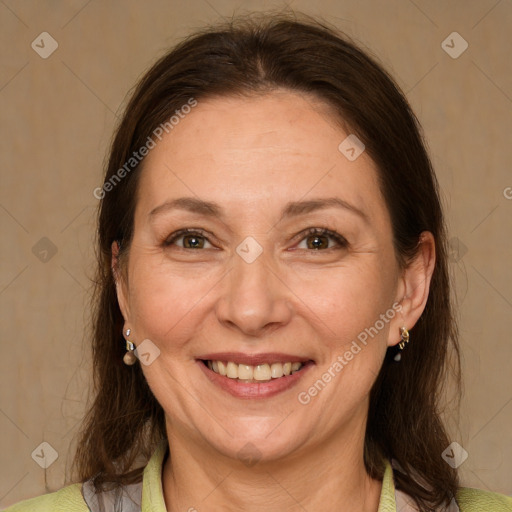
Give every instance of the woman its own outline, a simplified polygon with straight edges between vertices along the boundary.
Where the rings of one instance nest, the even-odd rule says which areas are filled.
[[[453,459],[459,456],[460,446],[451,443],[438,412],[438,398],[451,366],[459,383],[457,331],[450,302],[444,222],[435,178],[414,114],[396,85],[380,66],[342,35],[315,20],[251,16],[193,35],[159,60],[139,82],[117,130],[103,186],[93,192],[101,201],[99,220],[99,267],[94,339],[95,397],[84,424],[75,461],[78,483],[11,507],[8,512],[35,510],[98,511],[290,510],[413,511],[511,511],[512,500],[504,495],[461,487]]]

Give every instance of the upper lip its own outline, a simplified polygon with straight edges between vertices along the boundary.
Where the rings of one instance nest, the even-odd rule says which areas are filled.
[[[309,358],[289,354],[272,352],[270,353],[248,354],[237,352],[224,352],[220,353],[212,353],[201,355],[196,358],[201,360],[222,361],[230,361],[239,364],[251,365],[252,366],[263,364],[271,364],[277,362],[299,362],[304,363],[312,360]]]

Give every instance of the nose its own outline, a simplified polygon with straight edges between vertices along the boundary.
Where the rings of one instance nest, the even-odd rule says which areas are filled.
[[[291,298],[293,294],[284,281],[282,276],[278,276],[278,271],[268,258],[264,256],[265,250],[257,259],[249,263],[236,253],[233,257],[233,266],[225,278],[221,296],[217,302],[216,312],[219,322],[231,329],[236,329],[247,336],[258,336],[267,335],[288,323],[292,316],[292,309]]]

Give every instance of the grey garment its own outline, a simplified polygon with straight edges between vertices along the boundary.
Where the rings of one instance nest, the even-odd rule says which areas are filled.
[[[82,488],[82,494],[90,512],[141,512],[142,494],[142,482],[123,486],[107,491],[96,493],[92,479],[83,483]]]
[[[395,494],[396,512],[419,512],[415,502],[411,496],[402,491],[395,489]],[[441,509],[437,509],[437,512],[461,512],[454,496],[448,506]],[[397,472],[404,474],[404,471],[400,464],[395,459],[391,459],[391,465],[393,469],[393,479],[396,486],[396,480],[395,476]],[[426,488],[428,488],[428,486],[424,480],[413,470],[413,477]]]
[[[396,512],[419,512],[413,499],[407,494],[399,490],[395,490]],[[439,509],[438,508],[438,512],[461,512],[456,502],[455,498],[453,498],[447,508]]]
[[[142,494],[142,482],[125,486],[112,490],[103,492],[96,494],[91,479],[82,485],[82,494],[90,512],[141,512]],[[413,499],[403,491],[395,490],[396,512],[417,512],[418,510]],[[451,504],[442,512],[461,512],[455,500],[453,498]]]

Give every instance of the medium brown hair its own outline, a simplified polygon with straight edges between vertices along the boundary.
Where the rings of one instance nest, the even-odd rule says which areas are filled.
[[[436,261],[425,311],[411,332],[411,338],[400,363],[392,361],[397,349],[390,348],[371,392],[365,440],[364,462],[368,473],[374,478],[383,478],[383,457],[396,460],[401,468],[395,474],[396,487],[412,496],[422,511],[448,503],[459,487],[458,474],[440,456],[450,442],[440,416],[441,397],[448,375],[454,375],[456,395],[460,397],[460,365],[456,323],[452,311],[448,271],[445,229],[437,182],[423,140],[419,123],[398,86],[377,61],[343,34],[323,21],[303,15],[266,13],[235,18],[226,23],[207,28],[188,37],[160,59],[140,80],[131,97],[113,140],[105,177],[106,184],[146,142],[155,129],[189,101],[222,96],[260,94],[279,89],[314,95],[330,106],[331,116],[364,142],[366,150],[377,166],[380,186],[391,217],[395,253],[403,269],[417,252],[421,232],[430,230],[436,241]],[[94,309],[93,361],[94,371],[93,397],[80,433],[74,464],[80,482],[94,477],[98,490],[108,481],[117,485],[140,481],[142,469],[160,440],[166,437],[164,411],[151,392],[139,364],[127,367],[124,362],[123,318],[118,305],[112,269],[111,244],[118,239],[121,243],[120,259],[128,255],[132,236],[138,177],[142,171],[139,163],[105,192],[100,205],[98,224],[98,268]]]

